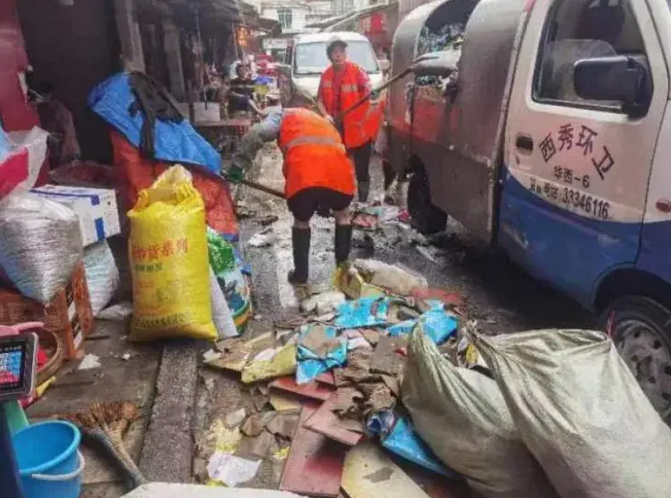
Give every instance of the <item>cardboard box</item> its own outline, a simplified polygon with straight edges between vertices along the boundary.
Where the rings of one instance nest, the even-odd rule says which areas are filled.
[[[30,191],[34,194],[68,206],[79,216],[82,239],[84,247],[121,233],[118,209],[115,190],[109,189],[103,189],[50,185],[46,185]]]
[[[57,294],[50,304],[46,306],[25,297],[15,290],[0,289],[0,325],[9,325],[31,321],[39,321],[45,323],[45,328],[60,336],[64,344],[66,359],[76,359],[85,338],[93,330],[94,322],[83,263],[79,264],[69,284]]]

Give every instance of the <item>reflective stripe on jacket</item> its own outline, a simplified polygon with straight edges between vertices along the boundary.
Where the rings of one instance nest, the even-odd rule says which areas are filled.
[[[349,109],[367,94],[359,89],[359,74],[362,69],[354,63],[347,62],[345,66],[339,93],[340,106],[336,106],[334,87],[334,70],[332,65],[322,75],[320,84],[321,90],[321,98],[327,112],[338,120],[339,115],[334,114],[336,109],[341,113]],[[347,148],[358,147],[371,140],[370,133],[364,126],[366,117],[370,109],[370,100],[366,102],[353,111],[346,114],[343,120],[344,142]]]
[[[285,196],[287,200],[305,188],[317,187],[328,188],[352,196],[355,190],[354,171],[353,166],[348,157],[340,135],[333,125],[317,114],[305,109],[286,109],[284,113],[280,130],[278,144],[284,156]]]

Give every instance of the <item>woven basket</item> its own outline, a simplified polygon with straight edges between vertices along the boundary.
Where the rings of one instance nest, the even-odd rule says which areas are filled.
[[[55,375],[62,365],[64,360],[64,347],[62,341],[59,336],[43,328],[39,328],[35,332],[38,336],[40,348],[46,351],[49,358],[48,362],[38,370],[37,374],[36,387],[41,385]]]

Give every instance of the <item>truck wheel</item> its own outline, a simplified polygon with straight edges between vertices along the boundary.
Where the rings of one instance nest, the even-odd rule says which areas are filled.
[[[671,423],[671,313],[668,309],[652,299],[641,296],[628,296],[614,300],[602,314],[602,322],[610,332],[617,347],[625,362],[629,366],[637,380],[655,408],[667,423]]]
[[[424,234],[433,234],[444,230],[447,222],[447,215],[441,210],[432,204],[430,196],[429,181],[425,171],[417,167],[410,181],[408,188],[408,211],[412,218],[412,224],[418,231]]]

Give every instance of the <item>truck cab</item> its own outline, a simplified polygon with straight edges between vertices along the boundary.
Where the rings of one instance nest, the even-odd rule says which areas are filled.
[[[427,44],[436,52],[431,66],[419,64],[413,74],[391,88],[389,103],[390,162],[398,172],[413,171],[408,198],[410,213],[425,231],[440,230],[449,214],[481,239],[499,247],[527,272],[567,294],[598,315],[652,403],[667,420],[671,420],[671,168],[671,108],[669,102],[671,55],[671,10],[667,0],[483,0],[477,3],[466,0],[448,0],[420,6],[398,28],[392,56],[392,75],[421,55],[428,33],[448,34],[446,26],[464,24],[458,43]]]
[[[316,100],[321,75],[331,65],[326,52],[328,41],[337,36],[348,44],[347,50],[349,59],[364,69],[369,76],[373,87],[379,86],[383,79],[383,74],[370,41],[365,36],[355,32],[324,32],[296,36],[288,46],[284,63],[278,65],[280,76],[279,84],[282,103],[286,106],[294,97],[302,95]]]

